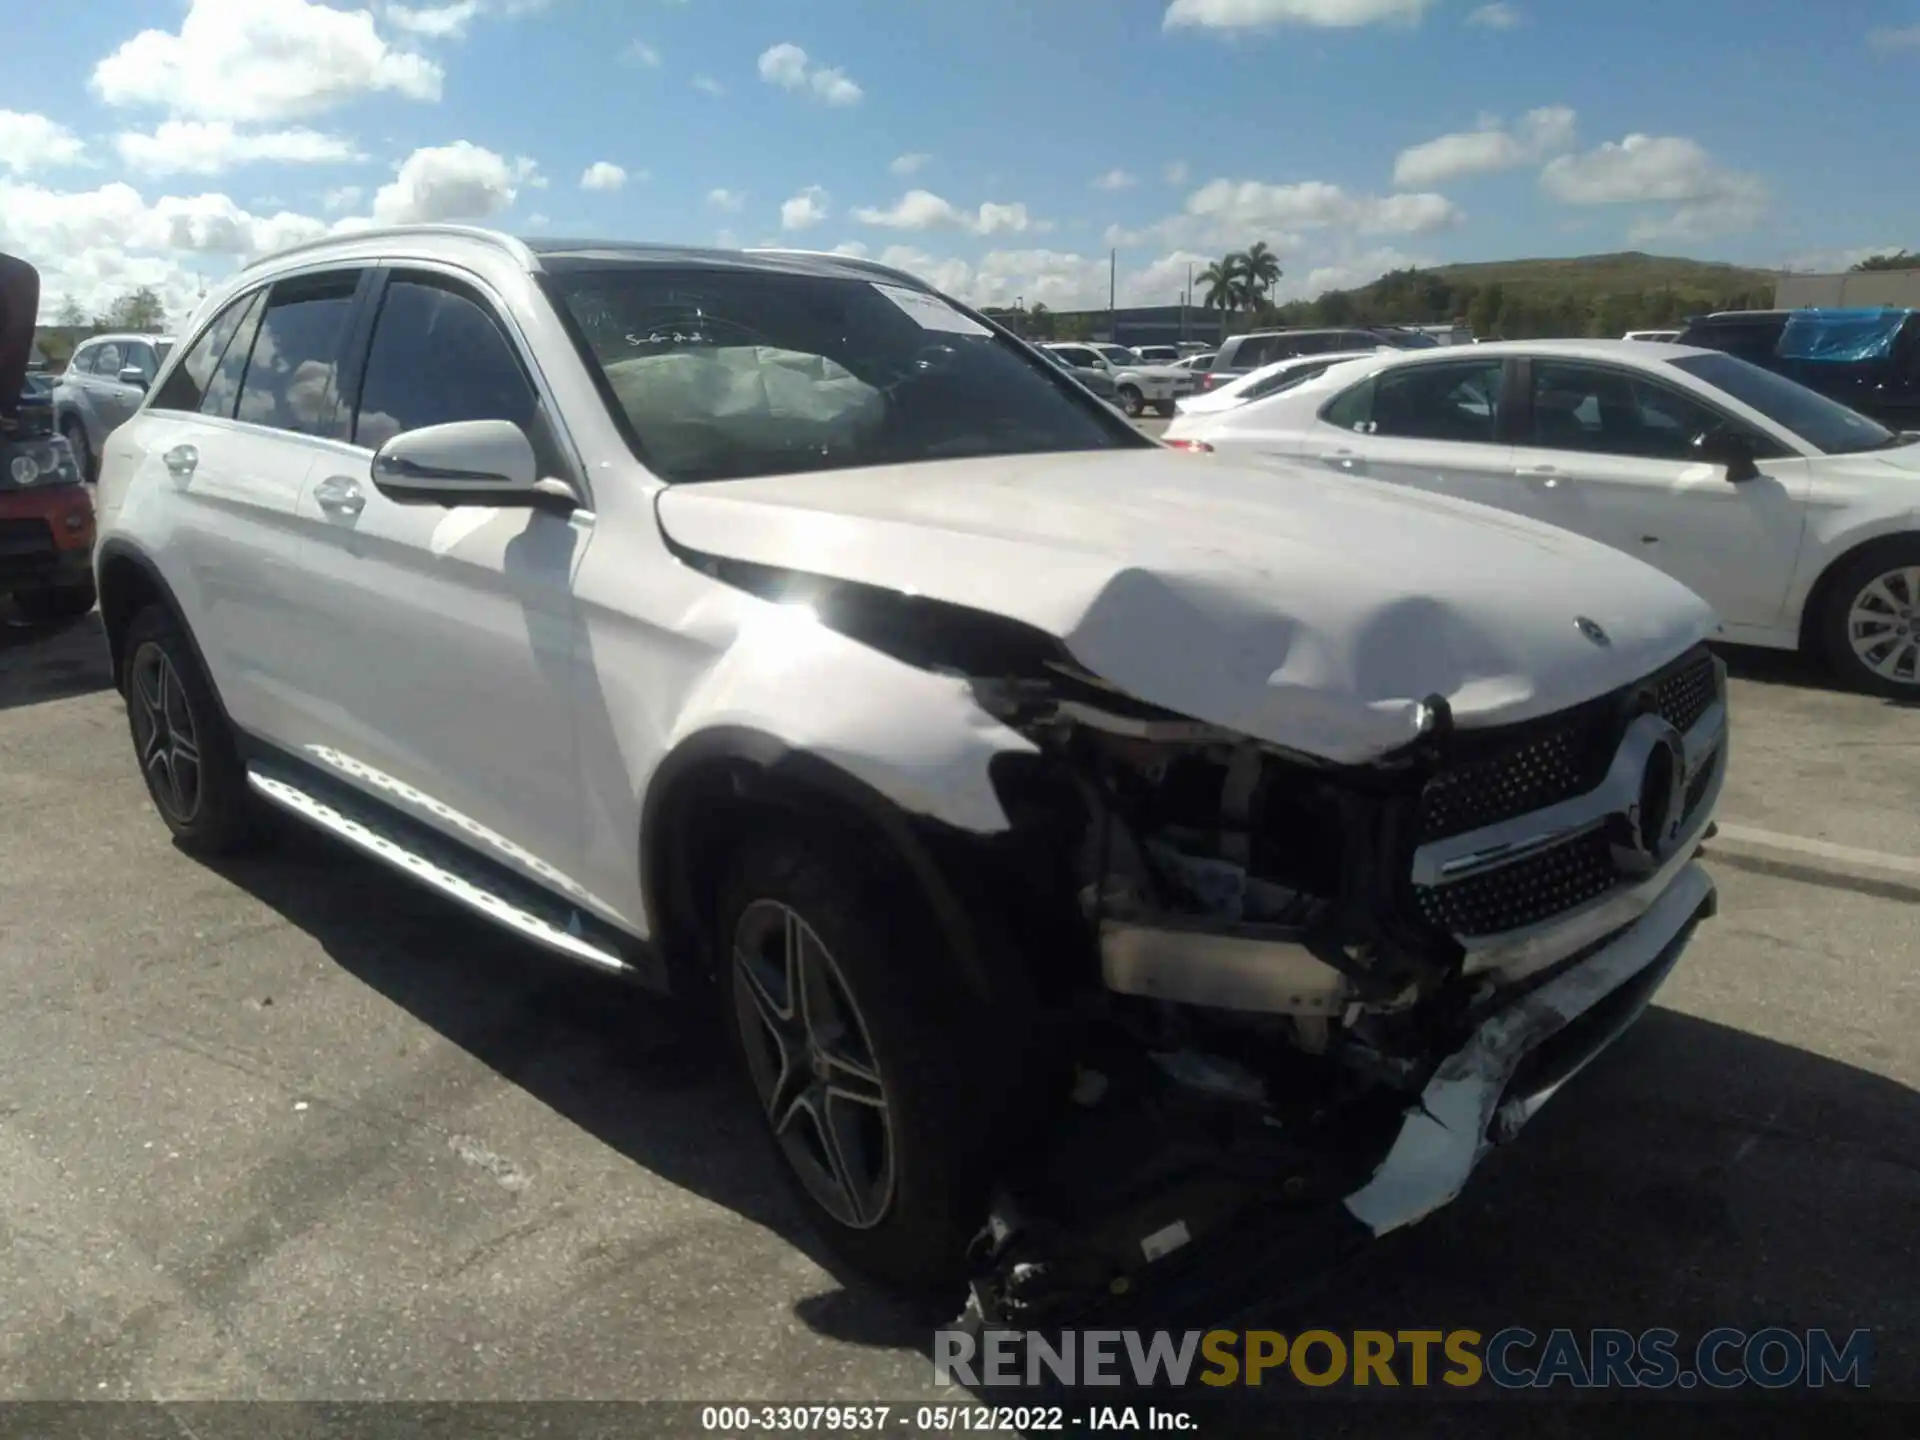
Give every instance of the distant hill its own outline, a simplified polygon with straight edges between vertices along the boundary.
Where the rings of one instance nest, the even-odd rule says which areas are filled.
[[[1771,305],[1776,274],[1722,263],[1628,252],[1581,257],[1482,262],[1393,271],[1368,285],[1231,317],[1230,331],[1269,325],[1342,325],[1356,323],[1441,323],[1464,316],[1475,334],[1483,338],[1617,336],[1631,329],[1669,327],[1693,314],[1722,309],[1764,308]]]
[[[1778,278],[1776,273],[1715,262],[1628,252],[1588,256],[1467,263],[1439,267],[1431,272],[1454,283],[1482,287],[1497,283],[1514,290],[1559,289],[1574,285],[1608,293],[1637,293],[1666,288],[1720,292],[1726,290],[1754,290],[1769,286]]]

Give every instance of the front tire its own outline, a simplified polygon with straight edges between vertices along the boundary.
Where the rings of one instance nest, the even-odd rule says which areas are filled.
[[[726,1019],[784,1168],[827,1246],[853,1267],[886,1283],[923,1292],[961,1279],[966,1245],[984,1220],[999,1111],[992,1081],[977,1075],[992,1047],[978,1011],[954,976],[940,936],[889,866],[833,835],[791,829],[748,838],[723,891],[718,918]]]
[[[1908,536],[1871,549],[1851,561],[1836,576],[1828,596],[1822,627],[1824,658],[1837,679],[1851,688],[1893,698],[1920,699],[1920,537]]]
[[[1144,397],[1139,389],[1131,385],[1120,385],[1117,394],[1121,407],[1128,416],[1136,418],[1142,414],[1144,407]]]
[[[72,584],[15,592],[14,604],[23,617],[36,624],[58,623],[85,615],[94,607],[97,598],[94,583],[90,579]]]
[[[134,616],[124,640],[120,687],[125,698],[133,746],[152,801],[175,838],[187,850],[208,857],[236,854],[253,847],[263,836],[262,817],[249,789],[233,732],[182,625],[168,608],[153,604]]]

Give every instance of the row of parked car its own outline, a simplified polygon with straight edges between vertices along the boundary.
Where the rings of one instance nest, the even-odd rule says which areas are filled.
[[[1594,538],[1664,569],[1714,605],[1722,638],[1751,645],[1811,651],[1859,689],[1920,697],[1920,436],[1901,424],[1920,425],[1912,346],[1920,326],[1909,312],[1802,312],[1710,316],[1685,331],[1694,344],[1635,339],[1493,343],[1462,350],[1350,350],[1282,359],[1181,403],[1166,442],[1189,451],[1286,461],[1495,506]],[[1833,391],[1856,399],[1881,420],[1829,397]]]

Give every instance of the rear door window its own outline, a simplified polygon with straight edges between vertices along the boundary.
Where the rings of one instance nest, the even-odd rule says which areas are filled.
[[[335,382],[359,276],[358,272],[299,278],[275,285],[269,295],[249,354],[235,414],[240,421],[307,435],[337,435],[340,429],[335,420]]]
[[[1377,374],[1336,398],[1322,412],[1321,419],[1342,429],[1387,437],[1463,443],[1493,443],[1498,439],[1499,403],[1503,365],[1498,359],[1464,362],[1406,365]]]
[[[170,374],[150,404],[150,408],[190,412],[199,410],[224,353],[258,295],[250,295],[234,300],[220,312]]]

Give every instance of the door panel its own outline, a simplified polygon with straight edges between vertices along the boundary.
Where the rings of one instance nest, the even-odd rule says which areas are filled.
[[[1553,466],[1561,477],[1561,524],[1648,562],[1687,585],[1714,607],[1723,623],[1767,628],[1778,621],[1797,562],[1803,533],[1809,462],[1797,459],[1761,461],[1759,478],[1729,483],[1722,467],[1699,463],[1553,451],[1526,447],[1515,450],[1516,465],[1524,472],[1535,466]]]
[[[550,887],[573,870],[582,848],[583,816],[573,723],[575,650],[582,642],[571,582],[591,532],[590,522],[524,509],[401,504],[380,493],[370,478],[376,447],[407,430],[474,419],[506,419],[528,431],[551,474],[537,391],[486,297],[463,282],[432,274],[395,271],[381,287],[358,391],[346,400],[348,433],[310,474],[295,515],[309,558],[302,568],[300,606],[315,622],[308,653],[313,689],[327,700],[309,745],[383,799]]]
[[[576,618],[570,586],[588,535],[572,521],[529,510],[401,505],[378,493],[370,479],[368,452],[341,446],[315,467],[295,513],[303,549],[298,605],[314,625],[302,648],[308,688],[322,699],[302,749],[366,787],[370,771],[405,788],[382,788],[381,797],[538,880],[574,865],[580,844],[581,809],[571,710]]]
[[[1514,452],[1519,477],[1555,489],[1561,524],[1648,562],[1692,588],[1712,605],[1724,624],[1769,628],[1779,619],[1798,560],[1810,466],[1799,457],[1762,460],[1757,478],[1729,482],[1725,467],[1692,459],[1695,441],[1710,431],[1743,426],[1696,397],[1629,367],[1561,360],[1536,360],[1530,367],[1526,442]],[[1766,438],[1748,433],[1750,443],[1764,448]]]

